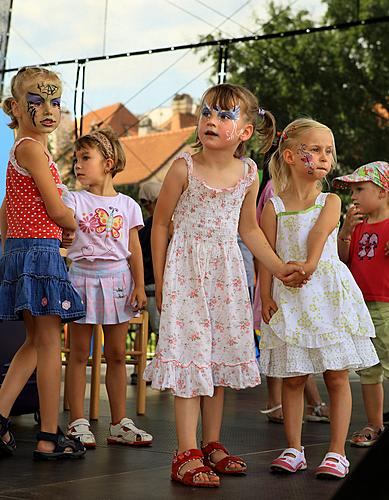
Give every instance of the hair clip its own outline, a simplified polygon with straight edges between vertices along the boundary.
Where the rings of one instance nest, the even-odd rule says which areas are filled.
[[[288,139],[288,137],[285,131],[283,131],[280,136],[280,142],[284,141]]]
[[[258,115],[263,117],[264,115],[265,117],[266,110],[263,108],[259,107],[258,110]]]

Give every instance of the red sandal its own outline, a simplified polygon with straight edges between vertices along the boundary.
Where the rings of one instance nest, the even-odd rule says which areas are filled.
[[[204,464],[209,466],[216,472],[223,474],[231,474],[235,475],[244,474],[247,470],[247,464],[239,457],[234,455],[230,455],[227,449],[219,442],[215,441],[216,442],[211,442],[201,448],[204,455]],[[214,464],[211,459],[212,454],[218,450],[222,451],[228,455]],[[238,469],[229,469],[230,464],[237,464],[242,468]]]
[[[181,468],[186,464],[191,461],[199,460],[203,461],[203,453],[197,449],[191,449],[179,454],[175,455],[172,462],[172,466],[171,479],[185,485],[195,487],[220,487],[220,481],[196,481],[195,479],[198,474],[203,473],[208,474],[206,475],[218,477],[209,466],[203,466],[205,465],[188,470],[182,475],[180,473]]]

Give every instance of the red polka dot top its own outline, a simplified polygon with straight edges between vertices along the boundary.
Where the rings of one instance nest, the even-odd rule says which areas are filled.
[[[46,210],[43,200],[37,187],[29,172],[18,164],[15,155],[15,150],[20,143],[25,140],[39,141],[29,137],[23,137],[12,146],[6,174],[6,201],[8,228],[7,238],[33,238],[62,239],[62,228],[55,223],[49,216]],[[56,165],[50,156],[48,156],[50,170],[58,189],[60,196],[62,195],[62,186],[59,172]]]

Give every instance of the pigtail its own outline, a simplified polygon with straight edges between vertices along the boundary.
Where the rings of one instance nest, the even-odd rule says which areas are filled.
[[[7,125],[12,129],[18,128],[18,122],[16,118],[14,116],[12,110],[12,101],[15,99],[12,97],[8,97],[3,101],[2,106],[3,111],[11,118],[11,122]]]
[[[274,115],[270,111],[259,108],[258,113],[259,114],[257,124],[256,131],[260,141],[260,147],[259,151],[264,154],[272,147],[276,133],[276,123]]]
[[[277,194],[284,189],[285,185],[285,175],[283,172],[283,164],[282,164],[280,148],[278,147],[271,157],[269,164],[269,171],[273,186],[274,193]]]

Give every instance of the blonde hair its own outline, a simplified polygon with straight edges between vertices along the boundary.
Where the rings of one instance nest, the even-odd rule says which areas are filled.
[[[213,108],[217,106],[224,110],[230,109],[240,104],[242,112],[245,116],[247,123],[253,125],[254,131],[259,137],[261,145],[259,151],[263,153],[267,152],[271,147],[276,131],[274,116],[268,111],[259,108],[258,100],[249,90],[242,86],[231,84],[221,84],[209,88],[203,95],[199,106],[199,119],[205,102]],[[245,142],[241,142],[238,146],[234,154],[235,157],[241,157],[245,151]],[[198,135],[198,129],[197,127],[194,148],[202,149],[202,145]]]
[[[79,151],[85,148],[96,148],[102,155],[106,159],[113,159],[113,166],[110,172],[113,177],[119,172],[124,169],[126,162],[126,157],[118,137],[111,128],[105,128],[103,129],[98,129],[91,132],[78,138],[75,143],[75,150]]]
[[[12,103],[15,99],[17,102],[21,98],[23,86],[29,81],[34,80],[39,77],[52,80],[58,83],[59,88],[62,88],[61,80],[55,72],[42,67],[22,67],[13,77],[11,81],[11,96],[5,99],[2,104],[3,111],[10,116],[12,121],[7,125],[12,129],[18,128],[18,122],[12,111]]]
[[[317,129],[329,131],[331,135],[333,144],[332,153],[332,168],[335,168],[337,160],[334,137],[330,128],[323,124],[310,118],[299,118],[290,123],[281,134],[278,146],[275,152],[272,154],[269,165],[269,169],[274,191],[276,194],[283,191],[288,187],[291,174],[289,166],[284,159],[284,153],[286,149],[290,149],[295,146],[301,136],[313,129]]]

